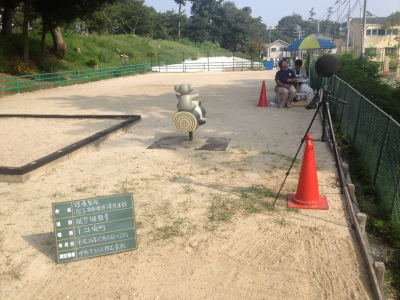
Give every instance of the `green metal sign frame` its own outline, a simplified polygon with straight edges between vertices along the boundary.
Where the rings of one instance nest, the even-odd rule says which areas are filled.
[[[136,226],[133,199],[133,194],[123,194],[104,197],[87,199],[56,203],[52,204],[53,219],[57,253],[57,263],[63,263],[134,250],[138,247],[136,231]]]

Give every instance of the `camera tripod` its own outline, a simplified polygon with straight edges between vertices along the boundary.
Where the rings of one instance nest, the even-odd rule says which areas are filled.
[[[347,104],[347,102],[337,98],[333,97],[327,87],[327,77],[326,79],[324,88],[319,91],[320,100],[317,107],[316,111],[308,127],[304,136],[301,140],[300,145],[292,162],[286,174],[286,176],[274,201],[273,206],[274,206],[289,175],[291,170],[304,142],[309,139],[306,138],[318,114],[322,107],[322,133],[321,140],[312,140],[315,141],[328,142],[333,144],[333,149],[336,165],[339,169],[339,160],[338,149],[335,137],[331,115],[330,110],[329,102],[329,98],[335,100],[340,103]],[[340,181],[342,184],[342,176],[341,172],[338,172]],[[343,194],[343,187],[341,183],[341,191]],[[328,126],[328,132],[326,129],[326,123]]]

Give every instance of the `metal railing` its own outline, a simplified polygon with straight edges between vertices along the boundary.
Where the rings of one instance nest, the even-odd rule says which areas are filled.
[[[368,164],[371,182],[375,188],[378,196],[377,203],[378,208],[381,213],[388,216],[392,219],[394,224],[400,228],[400,124],[369,100],[359,93],[347,83],[336,76],[327,79],[328,89],[333,92],[333,96],[342,99],[348,103],[345,105],[340,104],[335,101],[331,101],[331,110],[333,118],[336,122],[340,124],[340,132],[349,137],[358,150],[364,162]],[[316,74],[314,66],[311,70],[311,85],[314,89],[318,89],[324,85],[325,79]]]
[[[237,71],[242,71],[247,70],[252,67],[259,68],[264,68],[264,62],[239,61],[235,62],[207,62],[190,62],[177,64],[175,63],[154,63],[142,64],[114,67],[59,72],[10,77],[0,78],[0,96],[31,91],[57,87],[75,84],[85,83],[114,78],[134,75],[139,74],[144,74],[148,72],[195,72],[200,70],[211,71],[224,71],[228,70]]]

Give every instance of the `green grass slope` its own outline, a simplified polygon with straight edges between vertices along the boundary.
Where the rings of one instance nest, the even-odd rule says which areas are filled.
[[[93,67],[90,62],[98,62],[99,68],[126,65],[131,65],[149,63],[153,60],[153,64],[157,62],[159,57],[160,63],[180,63],[183,59],[195,59],[206,56],[208,51],[210,56],[232,56],[232,53],[225,49],[220,48],[219,44],[215,44],[208,42],[197,44],[192,43],[186,39],[183,39],[179,42],[164,40],[156,40],[130,35],[102,35],[92,34],[86,37],[69,32],[64,32],[63,35],[64,42],[67,46],[67,52],[54,55],[51,35],[47,33],[46,40],[46,58],[42,63],[40,60],[40,52],[41,32],[37,31],[31,31],[29,35],[29,46],[30,58],[32,62],[31,67],[38,72],[48,72],[51,64],[54,71],[62,71],[80,69],[89,69]],[[21,58],[23,54],[23,42],[21,33],[16,33],[8,37],[0,36],[0,72],[18,75],[13,65],[13,61]],[[120,56],[125,55],[130,58],[126,61]],[[235,56],[246,57],[243,54],[235,53]],[[76,52],[77,48],[80,48],[81,52]]]

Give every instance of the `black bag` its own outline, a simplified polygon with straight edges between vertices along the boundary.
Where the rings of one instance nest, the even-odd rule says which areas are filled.
[[[317,108],[317,104],[319,101],[319,95],[317,94],[316,93],[310,103],[306,106],[306,109],[315,109]]]

